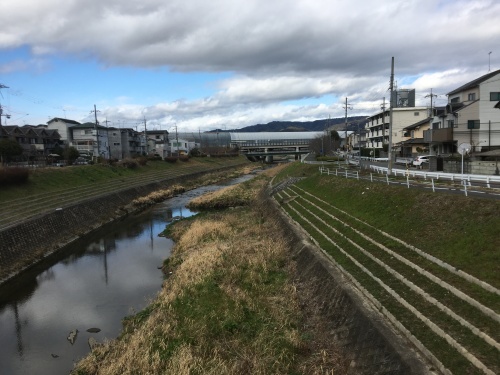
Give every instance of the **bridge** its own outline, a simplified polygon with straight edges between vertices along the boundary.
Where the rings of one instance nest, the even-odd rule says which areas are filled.
[[[251,161],[265,160],[267,162],[273,162],[273,156],[279,156],[294,155],[295,159],[299,159],[301,154],[306,154],[310,152],[310,144],[313,139],[320,137],[325,133],[321,131],[319,132],[260,132],[230,133],[231,141],[231,147],[237,147],[242,155],[244,155]]]

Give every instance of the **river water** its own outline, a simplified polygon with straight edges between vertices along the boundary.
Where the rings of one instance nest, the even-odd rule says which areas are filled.
[[[47,260],[25,272],[14,280],[0,287],[0,375],[32,374],[41,375],[68,374],[75,363],[89,352],[88,338],[92,337],[99,342],[117,337],[122,329],[121,318],[143,309],[160,289],[164,276],[159,268],[169,255],[173,244],[170,239],[158,236],[173,219],[191,216],[195,213],[184,207],[189,200],[206,192],[220,189],[224,185],[212,185],[193,190],[168,200],[136,215],[132,215],[118,222],[112,223],[73,243]],[[228,183],[233,184],[251,177],[246,176]],[[77,330],[76,338],[72,344],[69,339]],[[100,332],[87,332],[96,327]]]

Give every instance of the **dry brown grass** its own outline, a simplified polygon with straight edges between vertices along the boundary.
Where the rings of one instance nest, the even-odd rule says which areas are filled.
[[[172,188],[159,190],[149,194],[146,196],[138,198],[132,201],[132,205],[137,207],[148,206],[160,202],[164,200],[172,197],[177,194],[184,192],[186,190],[183,186],[177,185],[170,187]]]
[[[161,291],[148,308],[126,321],[124,333],[120,338],[104,344],[77,364],[74,374],[283,374],[294,372],[306,374],[326,374],[337,366],[321,352],[331,347],[323,345],[316,347],[302,338],[299,329],[302,321],[300,304],[293,278],[295,266],[289,255],[290,244],[278,223],[257,201],[248,208],[206,214],[201,218],[177,222],[170,232],[176,241],[171,260],[173,272],[165,282]],[[263,182],[254,187],[261,188]]]

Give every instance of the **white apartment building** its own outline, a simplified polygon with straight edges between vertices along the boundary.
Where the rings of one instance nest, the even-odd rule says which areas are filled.
[[[393,152],[401,152],[400,146],[402,141],[408,139],[405,136],[406,131],[404,129],[408,126],[416,123],[428,117],[428,107],[393,107],[392,136]],[[387,109],[367,118],[368,119],[365,127],[366,131],[366,148],[375,149],[382,149],[384,144],[389,144],[389,136],[390,110]]]

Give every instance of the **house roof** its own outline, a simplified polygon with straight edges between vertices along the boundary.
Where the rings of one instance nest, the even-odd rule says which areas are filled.
[[[432,119],[431,117],[427,117],[427,118],[416,123],[408,126],[402,129],[405,130],[412,130],[418,127],[426,124],[430,124],[431,119]]]
[[[78,125],[82,124],[74,120],[72,120],[61,118],[56,117],[46,122],[49,124],[53,122],[57,122],[59,121],[64,122],[68,124],[73,124]]]
[[[500,109],[500,101],[493,107],[496,108]]]
[[[74,125],[69,128],[74,129],[92,129],[96,128],[101,129],[108,129],[107,127],[100,125],[95,125],[97,124],[87,122],[87,123],[82,124],[78,123],[78,125]]]
[[[424,143],[424,138],[411,138],[413,139],[406,140],[401,142],[401,144],[407,145],[410,144],[420,144]]]
[[[493,77],[498,74],[500,74],[500,69],[489,73],[469,82],[450,92],[446,95],[452,95],[462,91],[476,87],[483,82]]]

